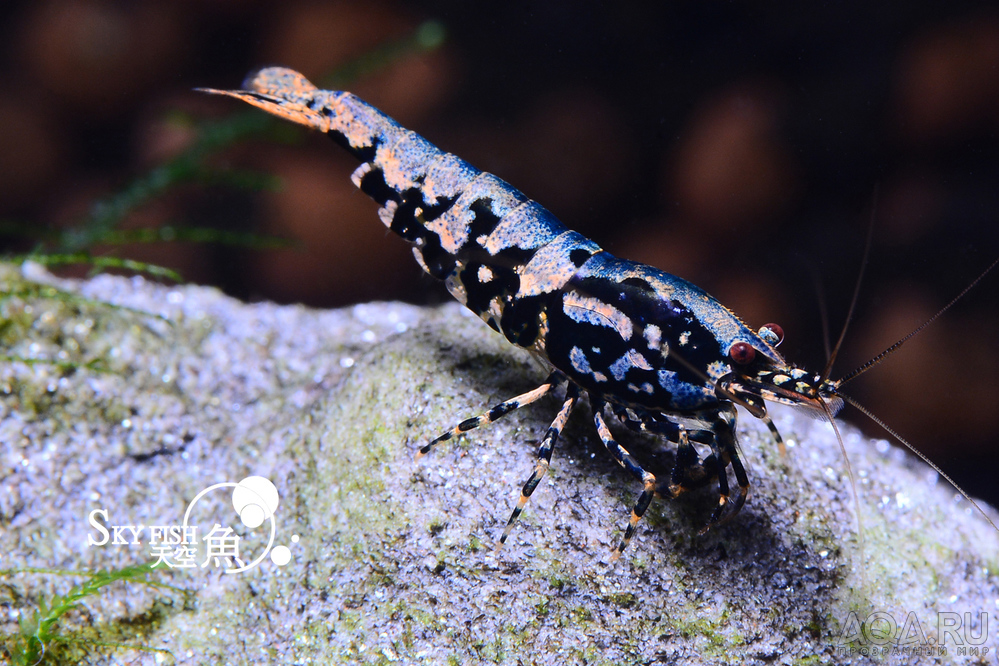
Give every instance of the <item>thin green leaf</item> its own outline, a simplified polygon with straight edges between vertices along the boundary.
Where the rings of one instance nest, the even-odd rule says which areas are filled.
[[[107,256],[92,256],[85,252],[62,254],[37,254],[25,255],[12,258],[13,262],[33,261],[45,265],[70,265],[77,264],[92,265],[95,269],[110,268],[119,268],[169,279],[179,283],[183,281],[181,275],[172,269],[148,263],[122,258]]]
[[[287,239],[250,233],[228,231],[214,228],[165,226],[156,228],[145,228],[115,231],[110,232],[101,239],[101,243],[112,244],[165,242],[183,241],[201,243],[210,243],[257,248],[280,248],[295,245],[296,241]]]

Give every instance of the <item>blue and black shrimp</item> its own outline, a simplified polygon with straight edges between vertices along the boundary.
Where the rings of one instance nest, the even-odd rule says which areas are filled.
[[[654,496],[672,497],[715,480],[720,494],[707,526],[736,515],[747,498],[750,483],[735,442],[736,404],[763,420],[780,443],[780,436],[767,414],[764,400],[803,406],[830,420],[843,402],[837,394],[839,382],[789,365],[775,349],[784,334],[771,323],[754,332],[728,309],[695,285],[653,267],[617,258],[577,232],[569,230],[547,210],[495,175],[478,170],[454,155],[442,151],[351,93],[318,89],[296,71],[272,67],[256,72],[243,91],[205,90],[243,100],[277,116],[325,132],[361,161],[351,180],[379,204],[380,221],[412,244],[414,256],[425,271],[443,282],[454,297],[512,343],[533,352],[551,371],[540,386],[464,421],[423,447],[419,455],[427,454],[433,446],[491,422],[550,393],[565,391],[561,408],[539,445],[536,465],[499,540],[504,543],[534,490],[547,472],[557,439],[583,392],[588,396],[596,429],[609,454],[643,486],[615,555],[623,553]],[[616,416],[631,429],[660,436],[677,444],[675,464],[668,478],[658,479],[612,436],[605,419]],[[728,469],[739,485],[733,499],[730,492]]]

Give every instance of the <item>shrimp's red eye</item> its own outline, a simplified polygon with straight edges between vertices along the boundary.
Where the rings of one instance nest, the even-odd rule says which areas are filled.
[[[769,323],[760,328],[758,333],[763,339],[774,347],[776,347],[784,340],[784,333],[782,327],[774,323]]]
[[[741,365],[749,364],[755,357],[755,349],[747,342],[740,341],[733,344],[729,351],[729,355],[733,361]]]

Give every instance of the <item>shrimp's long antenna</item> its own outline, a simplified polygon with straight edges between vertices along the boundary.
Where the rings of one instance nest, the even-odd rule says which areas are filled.
[[[870,411],[854,399],[837,391],[837,395],[857,409],[877,424],[929,466],[959,492],[985,519],[998,533],[999,528],[977,502],[937,465],[922,453]]]
[[[853,471],[841,432],[836,424],[833,413],[826,401],[821,401],[822,408],[832,427],[845,462],[848,475],[850,482],[855,511],[858,534],[858,545],[860,553],[860,565],[859,570],[861,577],[862,589],[866,589],[866,570],[865,563],[866,559],[864,546],[865,542],[861,506],[855,478]]]
[[[858,301],[862,283],[869,262],[869,258],[872,245],[875,222],[875,216],[877,208],[878,189],[875,187],[865,243],[861,266],[857,278],[847,315],[837,341],[831,352],[821,376],[823,382],[828,379],[831,374],[834,363],[844,341]]]
[[[823,349],[827,362],[832,357],[832,350],[830,336],[828,307],[825,296],[825,292],[821,276],[817,268],[813,263],[810,267],[819,313],[823,342]]]
[[[911,332],[859,367],[838,380],[835,385],[841,386],[862,374],[881,362],[890,355],[899,349],[903,344],[916,335],[940,317],[959,301],[991,272],[999,263],[999,258],[996,258],[986,269],[946,305],[935,314]],[[891,432],[887,427],[882,425],[885,429]],[[851,401],[856,406],[860,407]]]

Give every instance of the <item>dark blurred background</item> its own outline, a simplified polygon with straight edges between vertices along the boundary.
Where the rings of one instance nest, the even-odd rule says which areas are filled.
[[[249,0],[142,2],[131,0],[10,0],[0,4],[0,219],[56,230],[78,224],[94,204],[191,144],[199,122],[244,110],[235,102],[192,93],[193,86],[237,87],[249,70],[268,64],[286,64],[316,80],[435,19],[447,31],[445,44],[432,52],[412,51],[350,82],[350,89],[442,147],[509,181],[615,254],[657,266],[701,285],[755,327],[774,320],[786,330],[785,356],[816,369],[825,362],[820,301],[828,307],[832,339],[838,336],[858,272],[872,206],[876,223],[868,275],[834,376],[844,374],[926,320],[999,255],[999,12],[994,3],[922,0],[825,3],[543,2],[532,3]],[[298,248],[258,250],[203,243],[144,244],[120,249],[120,255],[173,267],[193,282],[218,285],[234,296],[331,307],[380,298],[431,304],[448,298],[442,288],[421,274],[403,242],[387,236],[371,202],[348,182],[352,161],[325,140],[304,134],[297,146],[257,140],[228,149],[216,162],[277,174],[282,187],[260,193],[188,183],[133,212],[127,226],[194,225],[280,236],[300,240]],[[978,496],[999,504],[996,476],[999,436],[999,273],[890,359],[848,389]],[[23,239],[3,238],[3,248],[13,253],[31,248]]]

